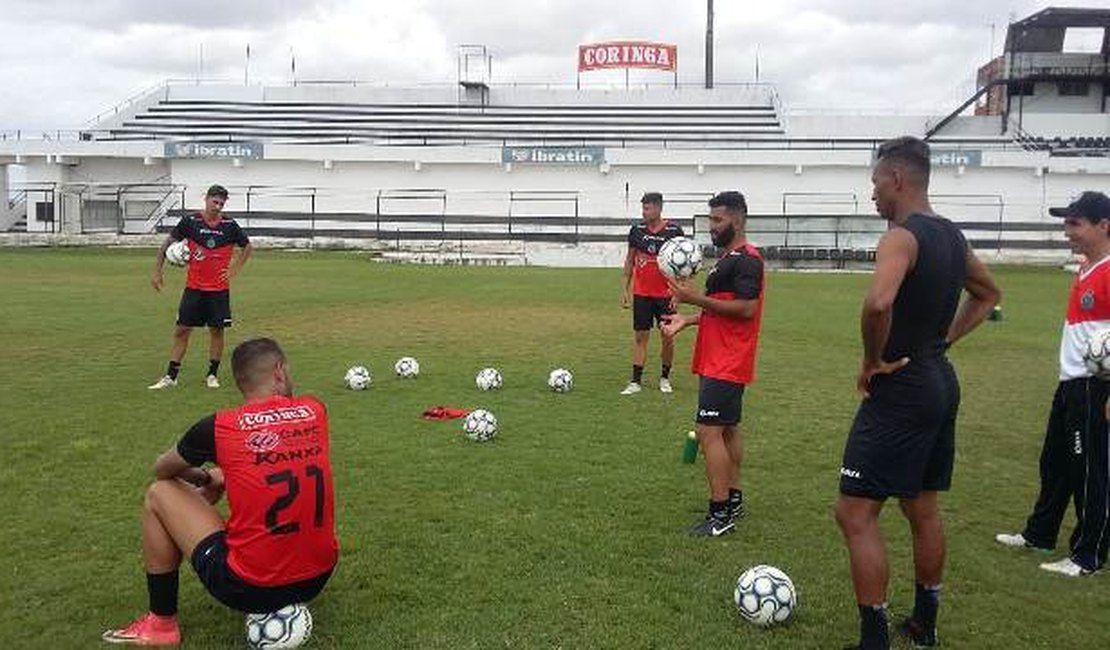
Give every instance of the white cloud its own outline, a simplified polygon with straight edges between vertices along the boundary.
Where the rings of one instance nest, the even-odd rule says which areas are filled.
[[[354,79],[402,83],[455,82],[457,44],[482,43],[493,53],[494,82],[574,83],[577,44],[617,38],[641,38],[676,43],[679,48],[679,79],[686,84],[703,82],[705,3],[667,0],[520,0],[511,3],[482,0],[398,0],[390,3],[359,0],[235,0],[194,0],[188,3],[111,0],[91,4],[74,0],[4,0],[5,19],[0,26],[0,129],[77,128],[103,109],[123,101],[129,94],[168,78],[197,77],[203,48],[204,76],[242,80],[246,46],[251,44],[251,80],[287,83],[294,55],[299,79]],[[971,91],[975,70],[990,56],[991,24],[995,24],[995,52],[1001,49],[1010,12],[1021,18],[1051,3],[1043,1],[961,0],[788,0],[756,3],[716,0],[715,72],[718,84],[752,81],[758,50],[761,81],[776,83],[787,107],[951,108]],[[590,73],[583,82],[622,82],[624,73]],[[632,81],[670,82],[664,73],[632,73]]]

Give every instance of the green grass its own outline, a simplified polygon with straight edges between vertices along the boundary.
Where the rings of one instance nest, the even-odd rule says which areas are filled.
[[[844,548],[830,513],[845,434],[857,403],[858,309],[867,276],[770,274],[757,381],[745,396],[747,455],[744,473],[749,515],[730,538],[697,541],[681,534],[705,508],[703,467],[679,462],[695,404],[695,379],[687,373],[693,333],[681,335],[673,396],[654,391],[655,361],[648,368],[648,390],[633,398],[617,397],[629,369],[630,313],[618,309],[618,270],[434,268],[372,264],[358,254],[258,252],[235,287],[232,343],[258,333],[276,336],[288,350],[299,390],[319,394],[330,408],[342,563],[330,585],[312,607],[317,624],[311,648],[830,648],[852,641],[857,625]],[[6,517],[0,539],[0,648],[93,648],[102,629],[125,622],[146,606],[139,557],[137,516],[152,460],[202,414],[237,403],[235,390],[208,391],[202,384],[207,336],[194,338],[177,390],[154,394],[144,387],[162,373],[182,277],[170,270],[168,290],[156,295],[147,284],[152,252],[115,250],[0,250],[0,481]],[[1057,346],[1069,277],[1058,270],[1007,268],[996,272],[1006,293],[1004,321],[987,325],[952,352],[964,385],[955,485],[942,501],[951,543],[940,628],[946,647],[1094,648],[1107,645],[1110,584],[1105,576],[1073,581],[1038,570],[1042,556],[995,547],[993,533],[1019,529],[1035,496],[1038,453],[1055,380]],[[800,606],[793,624],[767,632],[745,625],[732,609],[732,583],[743,569],[759,562],[782,566],[799,586]],[[242,618],[208,599],[189,570],[183,572],[181,607],[186,648],[242,647]],[[913,605],[907,527],[894,506],[884,516],[892,567],[891,603],[897,618]],[[496,442],[481,446],[462,439],[459,422],[422,422],[422,410],[435,404],[492,409],[502,425]],[[375,386],[362,394],[343,390],[341,376],[355,362],[371,366]],[[485,364],[502,369],[505,389],[486,395],[474,389],[473,374]],[[575,391],[555,396],[543,383],[556,364],[575,371]],[[420,359],[423,374],[411,383],[392,377],[392,361],[408,353]]]

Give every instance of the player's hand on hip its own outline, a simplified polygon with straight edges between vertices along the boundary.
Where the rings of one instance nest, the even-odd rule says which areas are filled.
[[[164,283],[164,276],[162,270],[157,270],[152,273],[151,280],[151,284],[155,291],[160,291]]]
[[[904,357],[892,362],[880,361],[875,365],[862,364],[857,383],[857,389],[860,394],[866,398],[870,398],[870,383],[872,378],[877,375],[887,375],[895,373],[910,363],[910,357]]]

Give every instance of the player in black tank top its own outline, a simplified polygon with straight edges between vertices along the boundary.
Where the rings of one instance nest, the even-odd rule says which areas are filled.
[[[985,266],[974,255],[956,226],[933,213],[928,199],[929,147],[917,138],[905,137],[882,144],[872,175],[876,208],[891,225],[878,244],[875,271],[860,317],[864,351],[857,386],[863,397],[845,447],[836,517],[847,546],[861,626],[860,642],[851,648],[887,650],[890,646],[886,608],[888,569],[879,518],[885,499],[897,496],[914,535],[915,603],[912,615],[898,626],[898,632],[918,646],[935,646],[937,612],[946,545],[936,495],[949,487],[954,457],[955,420],[960,387],[943,351],[983,321],[1001,296]],[[958,300],[963,289],[970,295],[961,305]]]

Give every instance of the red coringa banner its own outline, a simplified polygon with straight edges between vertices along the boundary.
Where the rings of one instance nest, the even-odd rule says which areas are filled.
[[[637,41],[615,41],[580,45],[578,53],[578,72],[602,69],[625,68],[640,69],[655,69],[675,72],[677,64],[677,46],[673,44]]]

